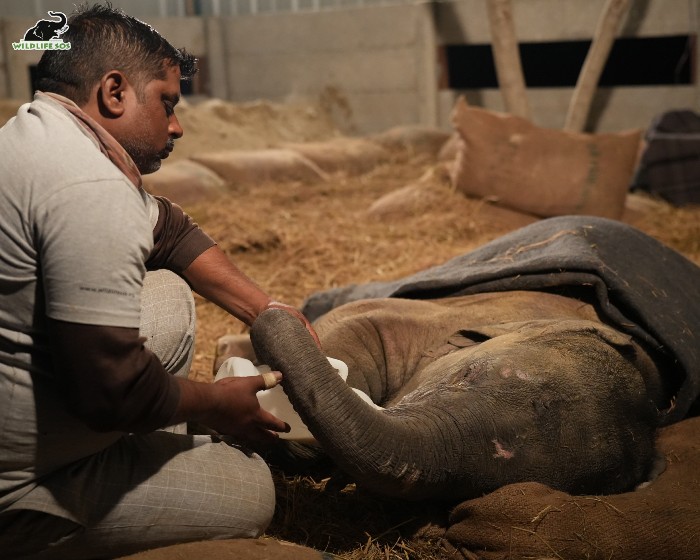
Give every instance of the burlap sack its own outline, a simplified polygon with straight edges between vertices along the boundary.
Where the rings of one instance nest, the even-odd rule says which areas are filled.
[[[143,176],[143,186],[150,194],[163,196],[180,205],[187,205],[196,203],[225,192],[225,184],[224,180],[208,168],[190,160],[181,160],[173,162],[165,162],[157,172]]]
[[[295,143],[284,144],[284,148],[295,151],[315,164],[326,173],[344,172],[348,176],[363,174],[373,169],[382,163],[389,161],[390,155],[383,147],[367,139],[341,137],[330,140],[319,142]]]
[[[306,183],[312,183],[328,179],[327,175],[314,163],[296,151],[285,149],[265,149],[261,150],[234,150],[197,154],[193,155],[190,159],[210,169],[216,173],[232,186],[247,185],[270,181],[280,182],[285,181],[298,181]]]
[[[456,188],[468,196],[488,197],[507,207],[543,217],[572,214],[591,215],[619,219],[623,211],[625,198],[635,166],[641,135],[641,130],[606,134],[587,134],[540,128],[523,118],[468,106],[464,98],[459,98],[451,117],[461,141],[453,170],[453,181]]]
[[[188,543],[170,546],[123,557],[121,560],[282,560],[330,560],[336,556],[306,547],[272,539],[262,538],[260,539],[236,539]]]
[[[539,558],[621,560],[695,560],[700,557],[700,418],[693,418],[663,429],[658,441],[658,449],[666,457],[666,469],[656,480],[632,492],[605,496],[572,496],[537,483],[525,483],[509,485],[481,498],[463,502],[452,513],[446,538],[464,558],[485,560]]]

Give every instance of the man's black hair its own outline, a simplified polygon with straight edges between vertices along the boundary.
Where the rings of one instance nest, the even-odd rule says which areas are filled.
[[[71,44],[70,50],[45,50],[37,67],[38,88],[43,91],[58,93],[71,99],[79,105],[87,102],[92,88],[106,72],[115,69],[124,72],[140,96],[146,83],[154,79],[165,79],[167,66],[179,66],[183,80],[190,78],[196,73],[196,58],[185,50],[174,47],[149,25],[112,7],[109,2],[105,5],[81,6],[68,19],[69,29],[60,37]]]

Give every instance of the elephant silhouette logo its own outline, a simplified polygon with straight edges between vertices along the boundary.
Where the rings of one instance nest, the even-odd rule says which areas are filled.
[[[61,37],[69,28],[66,15],[61,12],[48,11],[48,15],[53,19],[42,19],[36,22],[35,25],[27,30],[22,40],[16,43],[12,43],[14,50],[65,50],[70,49],[70,43],[61,40]]]

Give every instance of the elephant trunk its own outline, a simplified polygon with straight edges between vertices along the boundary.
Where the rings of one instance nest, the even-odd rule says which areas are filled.
[[[424,406],[407,408],[397,407],[390,410],[377,410],[366,403],[339,377],[298,319],[281,310],[270,309],[260,314],[252,326],[251,337],[258,359],[284,374],[282,385],[297,412],[327,453],[341,469],[368,488],[383,494],[409,499],[436,498],[455,499],[455,473],[469,470],[462,455],[463,441],[478,439],[479,434],[464,434],[464,423],[455,422],[455,409],[446,413]],[[457,492],[473,490],[468,479]],[[446,402],[444,407],[449,408],[451,403]]]

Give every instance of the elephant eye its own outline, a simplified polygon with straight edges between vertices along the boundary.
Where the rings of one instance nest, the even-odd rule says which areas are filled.
[[[472,359],[462,371],[461,373],[465,382],[470,385],[477,385],[488,377],[489,373],[492,369],[492,364],[490,360],[484,356],[480,358]]]

